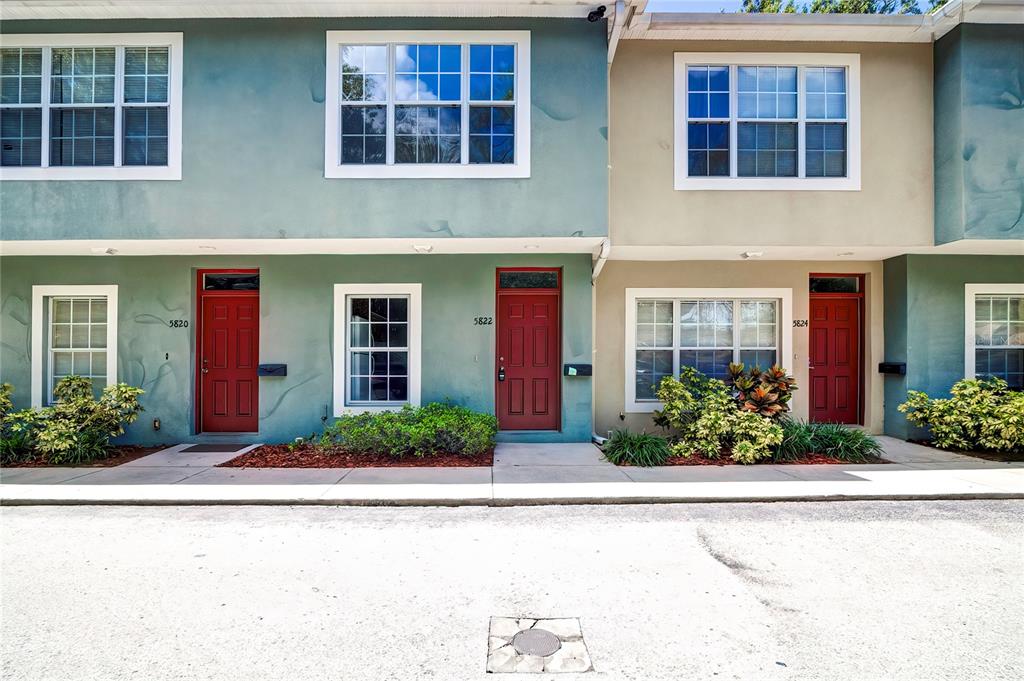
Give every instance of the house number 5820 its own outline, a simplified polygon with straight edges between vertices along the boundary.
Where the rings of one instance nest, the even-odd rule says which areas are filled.
[[[188,320],[180,319],[173,319],[168,321],[168,326],[172,328],[188,328],[189,324]]]

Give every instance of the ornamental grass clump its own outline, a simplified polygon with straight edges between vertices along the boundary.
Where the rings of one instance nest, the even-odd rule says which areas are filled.
[[[816,454],[853,463],[865,463],[879,460],[883,451],[882,446],[872,437],[863,431],[834,423],[814,423],[783,419],[781,423],[783,431],[783,439],[775,449],[773,455],[773,460],[780,462],[798,460],[812,454]]]
[[[963,379],[953,385],[950,398],[932,399],[922,391],[909,391],[907,401],[897,407],[912,424],[929,429],[935,444],[940,448],[965,451],[982,450],[997,452],[1024,452],[1024,392],[1011,390],[1004,379],[994,377],[979,379]]]
[[[729,450],[731,458],[738,463],[753,463],[771,456],[773,447],[781,443],[783,435],[782,427],[757,411],[742,408],[724,381],[709,378],[691,367],[683,367],[678,379],[671,377],[663,379],[657,390],[657,398],[663,402],[663,409],[655,413],[655,423],[673,432],[674,440],[671,449],[676,456],[689,457],[695,452],[712,459],[718,459],[724,450]]]
[[[604,445],[602,451],[606,460],[617,465],[629,465],[646,467],[663,465],[672,454],[671,448],[665,438],[646,433],[631,433],[624,429],[617,429]]]

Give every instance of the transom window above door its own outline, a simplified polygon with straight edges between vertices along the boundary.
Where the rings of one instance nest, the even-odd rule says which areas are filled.
[[[140,34],[6,35],[0,53],[0,176],[6,180],[29,180],[180,179],[181,156],[182,34]]]
[[[677,53],[675,65],[676,128],[675,143],[675,188],[685,190],[857,190],[860,184],[859,55],[827,54]]]
[[[418,31],[404,32],[340,31],[327,33],[328,67],[325,160],[325,177],[407,178],[428,177],[529,177],[529,73],[530,32],[458,32]]]

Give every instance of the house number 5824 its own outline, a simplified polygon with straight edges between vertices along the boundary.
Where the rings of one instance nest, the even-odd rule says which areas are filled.
[[[793,327],[809,327],[809,322],[805,319],[797,319],[793,321]]]

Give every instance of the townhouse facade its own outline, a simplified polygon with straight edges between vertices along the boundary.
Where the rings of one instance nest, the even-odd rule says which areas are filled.
[[[725,379],[730,361],[759,366],[780,363],[796,377],[799,391],[791,404],[796,418],[845,423],[904,437],[913,435],[897,408],[911,388],[942,396],[963,376],[998,375],[1019,389],[1024,383],[1024,233],[1022,179],[1024,119],[1017,76],[1024,64],[1024,6],[951,3],[944,12],[922,17],[640,13],[625,6],[611,70],[611,251],[596,283],[595,426],[599,434],[617,427],[652,429],[651,412],[659,407],[653,386],[685,365]]]
[[[155,7],[137,3],[81,3],[75,20],[44,3],[5,4],[3,40],[4,105],[3,228],[3,378],[14,385],[17,406],[48,404],[55,381],[71,373],[92,377],[98,388],[117,380],[145,388],[144,416],[125,437],[140,443],[224,437],[284,441],[315,431],[339,414],[448,400],[497,415],[505,438],[585,441],[591,436],[591,385],[585,369],[565,377],[566,365],[591,364],[591,254],[607,235],[607,79],[605,22],[587,22],[588,5],[562,1],[497,8],[466,1],[441,10],[425,2],[407,3],[414,16],[383,16],[373,3],[333,3],[312,8],[329,16],[282,17],[295,3],[253,8],[233,2]]]
[[[1020,388],[1024,377],[1024,110],[1018,76],[1024,72],[1024,16],[1007,3],[955,3],[924,17],[661,14],[640,0],[599,6],[574,0],[505,3],[245,3],[5,2],[0,34],[3,132],[0,174],[0,371],[20,406],[48,404],[55,381],[71,373],[143,387],[146,412],[124,437],[138,443],[232,439],[284,441],[316,431],[337,415],[447,399],[497,416],[503,441],[585,441],[616,428],[652,429],[656,382],[688,365],[722,378],[730,362],[786,366],[801,386],[792,406],[797,418],[855,424],[877,433],[911,436],[896,407],[911,388],[941,394],[962,376],[998,374]]]

